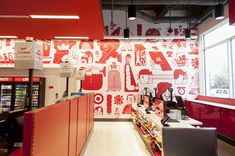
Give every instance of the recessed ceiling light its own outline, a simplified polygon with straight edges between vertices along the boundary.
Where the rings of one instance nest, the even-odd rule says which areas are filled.
[[[29,18],[29,16],[23,15],[0,15],[0,18]]]
[[[32,18],[47,19],[79,19],[80,17],[76,15],[70,15],[72,16],[68,15],[28,15]]]
[[[89,37],[85,37],[73,36],[56,36],[53,38],[58,39],[89,39]]]
[[[128,19],[131,20],[135,20],[136,18],[136,6],[134,5],[129,5],[128,8]]]
[[[220,20],[225,18],[224,13],[224,8],[223,4],[219,4],[215,6],[214,14],[215,12],[215,18],[216,20]]]
[[[1,39],[12,38],[19,38],[16,36],[0,36]]]

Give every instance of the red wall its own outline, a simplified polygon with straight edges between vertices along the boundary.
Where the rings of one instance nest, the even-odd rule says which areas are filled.
[[[49,106],[33,111],[25,113],[24,127],[23,146],[23,155],[28,156],[41,156],[45,155],[68,156],[76,156],[80,155],[82,149],[87,141],[89,135],[92,129],[94,119],[89,119],[95,115],[90,115],[90,112],[93,112],[93,94],[89,94],[79,97],[75,97],[72,99],[68,100]]]
[[[235,142],[235,110],[218,107],[213,106],[204,104],[201,104],[196,102],[186,101],[186,106],[189,112],[189,115],[190,117],[200,121],[203,123],[203,126],[210,127],[215,127],[217,128],[217,132],[226,136],[234,140]]]

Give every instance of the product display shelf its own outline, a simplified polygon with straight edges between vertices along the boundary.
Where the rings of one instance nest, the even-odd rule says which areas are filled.
[[[152,138],[155,138],[151,131],[150,132],[149,127],[148,129],[146,125],[145,127],[145,124],[143,122],[139,121],[141,123],[141,127],[142,125],[143,127],[148,133]]]
[[[194,120],[190,118],[187,119],[189,120],[177,120],[180,122],[168,122],[169,127],[174,128],[194,128],[193,124],[194,125],[202,125],[202,123],[198,121]],[[155,123],[156,126],[160,129],[164,128],[163,127],[161,123],[161,119],[163,119],[157,115],[153,112],[150,113],[152,114],[147,114],[145,113],[145,109],[144,106],[139,107],[136,105],[132,105],[132,108],[138,109],[138,111],[145,115],[148,119],[154,123]]]
[[[139,107],[135,104],[133,104],[132,107],[132,119],[133,123],[141,136],[143,139],[148,148],[154,156],[157,156],[153,153],[158,153],[154,151],[158,150],[161,151],[161,156],[164,156],[164,148],[162,142],[162,130],[164,127],[161,123],[161,117],[155,114],[157,113],[150,111],[150,115],[145,112],[145,107],[143,106]],[[179,122],[168,122],[169,127],[172,128],[196,128],[192,125],[201,125],[202,123],[198,121],[188,118],[188,120],[179,120]],[[149,137],[150,135],[152,139],[155,139],[154,146],[156,145],[159,147],[155,149],[145,140],[146,134],[144,133],[148,133]],[[141,133],[142,129],[144,129],[144,132]]]
[[[161,130],[163,126],[162,126],[161,122],[161,118],[154,113],[152,112],[149,113],[151,114],[146,114],[144,106],[139,107],[135,104],[133,104],[132,107],[132,109],[137,111],[140,115],[145,117],[149,120],[156,125],[157,129]]]
[[[144,137],[143,136],[142,132],[140,131],[140,127],[139,129],[134,123],[134,125],[137,131],[141,137],[143,141],[149,150],[152,156],[161,156],[161,154],[156,155],[156,153],[155,155],[151,148],[149,144],[149,143],[146,142]]]
[[[153,156],[161,156],[163,152],[162,146],[161,131],[161,127],[157,125],[148,118],[149,113],[146,117],[146,114],[138,109],[137,110],[137,105],[136,107],[132,107],[133,110],[132,115],[132,120],[135,126],[141,137],[145,143],[149,150]],[[154,149],[154,146],[156,147],[157,145],[157,150]],[[151,142],[155,144],[153,145],[155,146],[151,145]]]
[[[146,126],[146,123],[143,122],[143,120],[145,120],[145,119],[143,119],[141,115],[138,115],[138,114],[136,115],[136,114],[132,113],[132,116],[136,117],[136,119],[139,119],[138,122],[140,122],[141,124],[152,137],[154,137],[154,134],[151,132],[151,130]],[[142,118],[142,119],[141,118]]]

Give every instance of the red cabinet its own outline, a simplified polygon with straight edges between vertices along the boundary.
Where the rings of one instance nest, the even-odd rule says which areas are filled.
[[[210,126],[210,123],[209,125],[210,121],[210,109],[208,108],[211,108],[207,106],[209,105],[202,105],[201,103],[200,108],[200,112],[201,122],[203,122],[203,125],[206,126]]]
[[[221,126],[222,134],[223,134],[232,138],[235,139],[235,110],[225,109],[221,109]]]
[[[204,104],[199,103],[195,102],[186,101],[186,108],[188,109],[190,117],[200,121],[203,123],[203,126],[210,127],[216,127],[218,132],[235,140],[235,110],[218,107]]]
[[[218,132],[222,133],[221,132],[221,114],[220,116],[221,112],[221,108],[207,105],[204,106],[208,106],[207,107],[209,111],[209,113],[208,126],[212,127],[216,127]]]
[[[186,106],[189,112],[189,115],[190,117],[195,119],[201,121],[200,113],[200,109],[201,105],[193,102],[186,102]]]
[[[86,120],[87,122],[86,116],[87,118],[86,104],[87,106],[87,97],[85,96],[81,96],[80,98],[79,96],[78,102],[79,100],[78,105],[78,114],[77,135],[78,133],[77,138],[77,155],[80,155],[81,152],[83,147],[85,144],[87,136],[87,130],[86,132],[87,125]]]

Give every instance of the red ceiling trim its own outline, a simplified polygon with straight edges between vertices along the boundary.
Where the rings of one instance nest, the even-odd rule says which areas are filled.
[[[46,19],[39,19],[25,18],[19,19],[7,18],[0,18],[0,35],[8,36],[10,35],[17,36],[20,38],[24,38],[28,36],[32,36],[36,39],[52,39],[56,36],[76,36],[89,37],[90,40],[96,39],[104,39],[104,26],[103,21],[102,8],[100,0],[65,0],[46,0],[42,1],[28,0],[12,1],[14,0],[2,0],[0,3],[1,8],[0,15],[31,15],[35,14],[42,15],[77,15],[81,18],[76,20]]]

